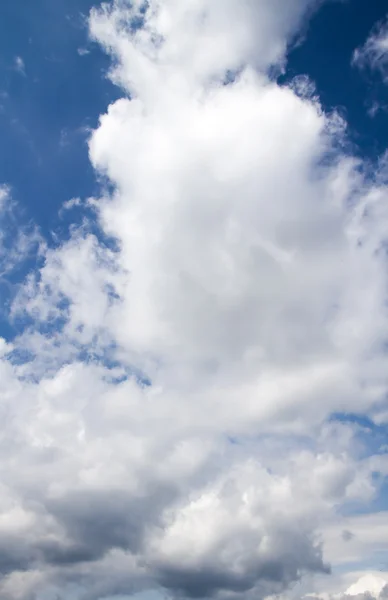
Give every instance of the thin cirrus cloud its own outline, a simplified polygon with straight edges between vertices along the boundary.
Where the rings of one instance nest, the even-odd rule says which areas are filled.
[[[287,47],[316,3],[305,0],[252,2],[245,0],[124,2],[119,0],[92,10],[89,20],[90,36],[112,56],[111,79],[123,89],[123,97],[109,106],[89,140],[90,159],[97,174],[109,179],[115,191],[89,201],[92,217],[72,229],[70,238],[44,250],[44,264],[30,270],[15,292],[9,317],[22,325],[16,338],[1,345],[2,412],[0,522],[0,596],[8,600],[40,598],[101,599],[156,592],[188,598],[292,596],[295,582],[330,581],[330,573],[340,562],[335,541],[345,545],[350,559],[367,563],[375,546],[359,543],[358,520],[342,517],[355,506],[368,507],[378,494],[386,465],[359,436],[368,428],[359,421],[332,417],[352,412],[384,427],[387,411],[387,277],[385,245],[388,232],[388,210],[383,165],[371,175],[360,160],[343,151],[346,125],[338,115],[326,115],[307,80],[281,87],[267,76],[272,66],[284,63]]]
[[[26,75],[25,66],[25,64],[23,58],[19,56],[16,56],[14,60],[14,69],[19,73],[24,76]]]
[[[367,68],[379,72],[383,78],[384,82],[388,83],[388,17],[386,20],[377,24],[372,30],[364,45],[355,50],[353,56],[353,64],[360,68]]]

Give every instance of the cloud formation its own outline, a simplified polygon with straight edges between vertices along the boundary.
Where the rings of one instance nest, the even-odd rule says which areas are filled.
[[[379,489],[378,469],[357,438],[361,425],[332,420],[333,413],[358,413],[383,423],[386,419],[387,366],[387,271],[388,197],[383,166],[371,175],[346,150],[346,125],[336,114],[326,115],[305,80],[281,88],[268,74],[285,62],[287,46],[317,3],[307,1],[197,0],[132,1],[118,0],[91,11],[90,34],[112,57],[112,79],[123,88],[123,98],[111,105],[90,138],[90,158],[97,173],[110,179],[115,191],[89,201],[101,232],[86,221],[73,228],[69,239],[46,251],[43,267],[30,271],[12,304],[11,318],[24,325],[18,337],[1,345],[2,401],[0,535],[0,596],[6,600],[48,598],[95,600],[149,590],[163,590],[170,596],[201,598],[263,597],[284,592],[307,573],[328,574],[332,557],[324,548],[325,534],[336,520],[339,538],[343,533],[339,511],[352,503],[367,503]]]
[[[388,594],[388,585],[386,580],[380,576],[370,572],[360,577],[350,585],[346,591],[334,594],[326,594],[328,593],[308,595],[304,596],[305,600],[316,598],[323,600],[383,600],[387,598]]]
[[[378,23],[373,29],[370,34],[364,45],[354,51],[353,58],[353,64],[360,68],[367,68],[379,72],[386,83],[388,82],[388,19],[384,22]]]

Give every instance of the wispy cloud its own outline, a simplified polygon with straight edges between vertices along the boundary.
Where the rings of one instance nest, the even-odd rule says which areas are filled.
[[[353,55],[353,64],[360,68],[368,68],[380,72],[381,75],[384,81],[388,83],[388,19],[387,21],[377,24],[373,29],[364,45],[356,49]]]
[[[90,54],[90,50],[86,48],[82,47],[79,47],[77,51],[80,56],[84,56]]]
[[[23,58],[20,56],[16,56],[14,60],[14,69],[19,73],[24,76],[26,76],[25,64]]]

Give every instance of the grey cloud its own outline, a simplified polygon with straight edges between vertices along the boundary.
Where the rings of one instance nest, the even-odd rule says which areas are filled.
[[[305,572],[322,573],[330,573],[330,567],[323,563],[320,545],[314,544],[307,534],[288,530],[278,530],[270,528],[268,534],[271,546],[270,553],[256,555],[249,535],[235,539],[236,557],[225,563],[222,558],[224,549],[221,545],[215,553],[203,558],[202,562],[194,563],[190,569],[178,564],[173,565],[161,564],[154,567],[157,581],[168,590],[194,598],[205,598],[227,591],[239,593],[250,591],[261,585],[272,585],[272,589],[283,590],[291,583],[297,581]],[[234,549],[234,540],[229,545]],[[238,553],[238,547],[245,549]]]
[[[46,508],[55,518],[66,533],[66,537],[74,543],[73,552],[84,552],[89,560],[100,558],[111,549],[120,548],[136,554],[142,551],[147,528],[156,526],[164,507],[175,497],[176,491],[166,486],[156,486],[151,493],[137,497],[124,491],[111,491],[107,490],[88,492],[73,492],[68,494],[60,500],[46,500]],[[49,560],[55,562],[55,552],[52,556],[48,553]],[[58,559],[62,562],[62,553],[58,551]]]
[[[307,572],[327,572],[327,567],[323,564],[320,546],[315,543],[308,530],[300,529],[283,520],[277,524],[269,522],[263,534],[268,540],[268,550],[258,554],[255,547],[261,540],[247,530],[238,529],[213,551],[199,555],[198,560],[189,567],[185,566],[186,553],[190,553],[191,539],[187,538],[185,552],[172,564],[152,555],[152,536],[159,531],[164,536],[167,525],[162,518],[166,511],[176,510],[177,490],[174,486],[152,484],[143,494],[137,496],[124,490],[76,491],[68,492],[59,499],[45,497],[36,490],[36,497],[31,508],[35,508],[35,516],[41,524],[23,535],[5,541],[0,548],[0,571],[4,575],[36,569],[45,575],[46,584],[67,586],[74,584],[82,587],[83,592],[75,598],[96,600],[108,595],[133,592],[142,587],[163,588],[170,594],[198,598],[204,598],[228,592],[239,594],[260,588],[281,590]],[[130,576],[123,569],[116,572],[109,567],[110,555],[116,551],[133,558],[138,567]],[[51,524],[51,531],[44,527],[44,519]],[[26,600],[31,596],[25,595],[22,600]]]
[[[343,530],[342,535],[342,539],[345,541],[351,541],[349,540],[353,539],[354,535],[351,531],[347,530]]]
[[[3,538],[0,545],[0,572],[3,576],[14,571],[24,571],[30,568],[37,556],[33,549],[29,548],[24,539],[9,539]]]

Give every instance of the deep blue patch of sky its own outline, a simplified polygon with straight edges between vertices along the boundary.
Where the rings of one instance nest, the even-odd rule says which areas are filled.
[[[0,4],[0,181],[11,185],[13,197],[25,207],[29,216],[33,218],[45,233],[58,226],[58,210],[63,202],[74,197],[86,197],[97,193],[98,186],[89,161],[86,142],[89,130],[97,125],[99,115],[105,111],[109,103],[122,94],[105,78],[111,62],[97,45],[89,42],[87,36],[86,17],[94,3],[90,0],[13,0]],[[18,57],[24,62],[17,64]]]
[[[329,112],[335,109],[343,116],[348,124],[348,135],[353,146],[353,152],[367,159],[374,161],[387,149],[388,139],[388,86],[384,85],[379,73],[368,70],[361,71],[351,65],[353,52],[358,47],[364,44],[373,26],[388,14],[388,5],[386,0],[345,0],[329,2],[323,5],[310,22],[302,43],[295,46],[289,54],[286,72],[279,80],[284,83],[301,74],[307,74],[314,83],[323,106]],[[382,108],[376,112],[375,116],[371,117],[368,111],[377,103]]]

